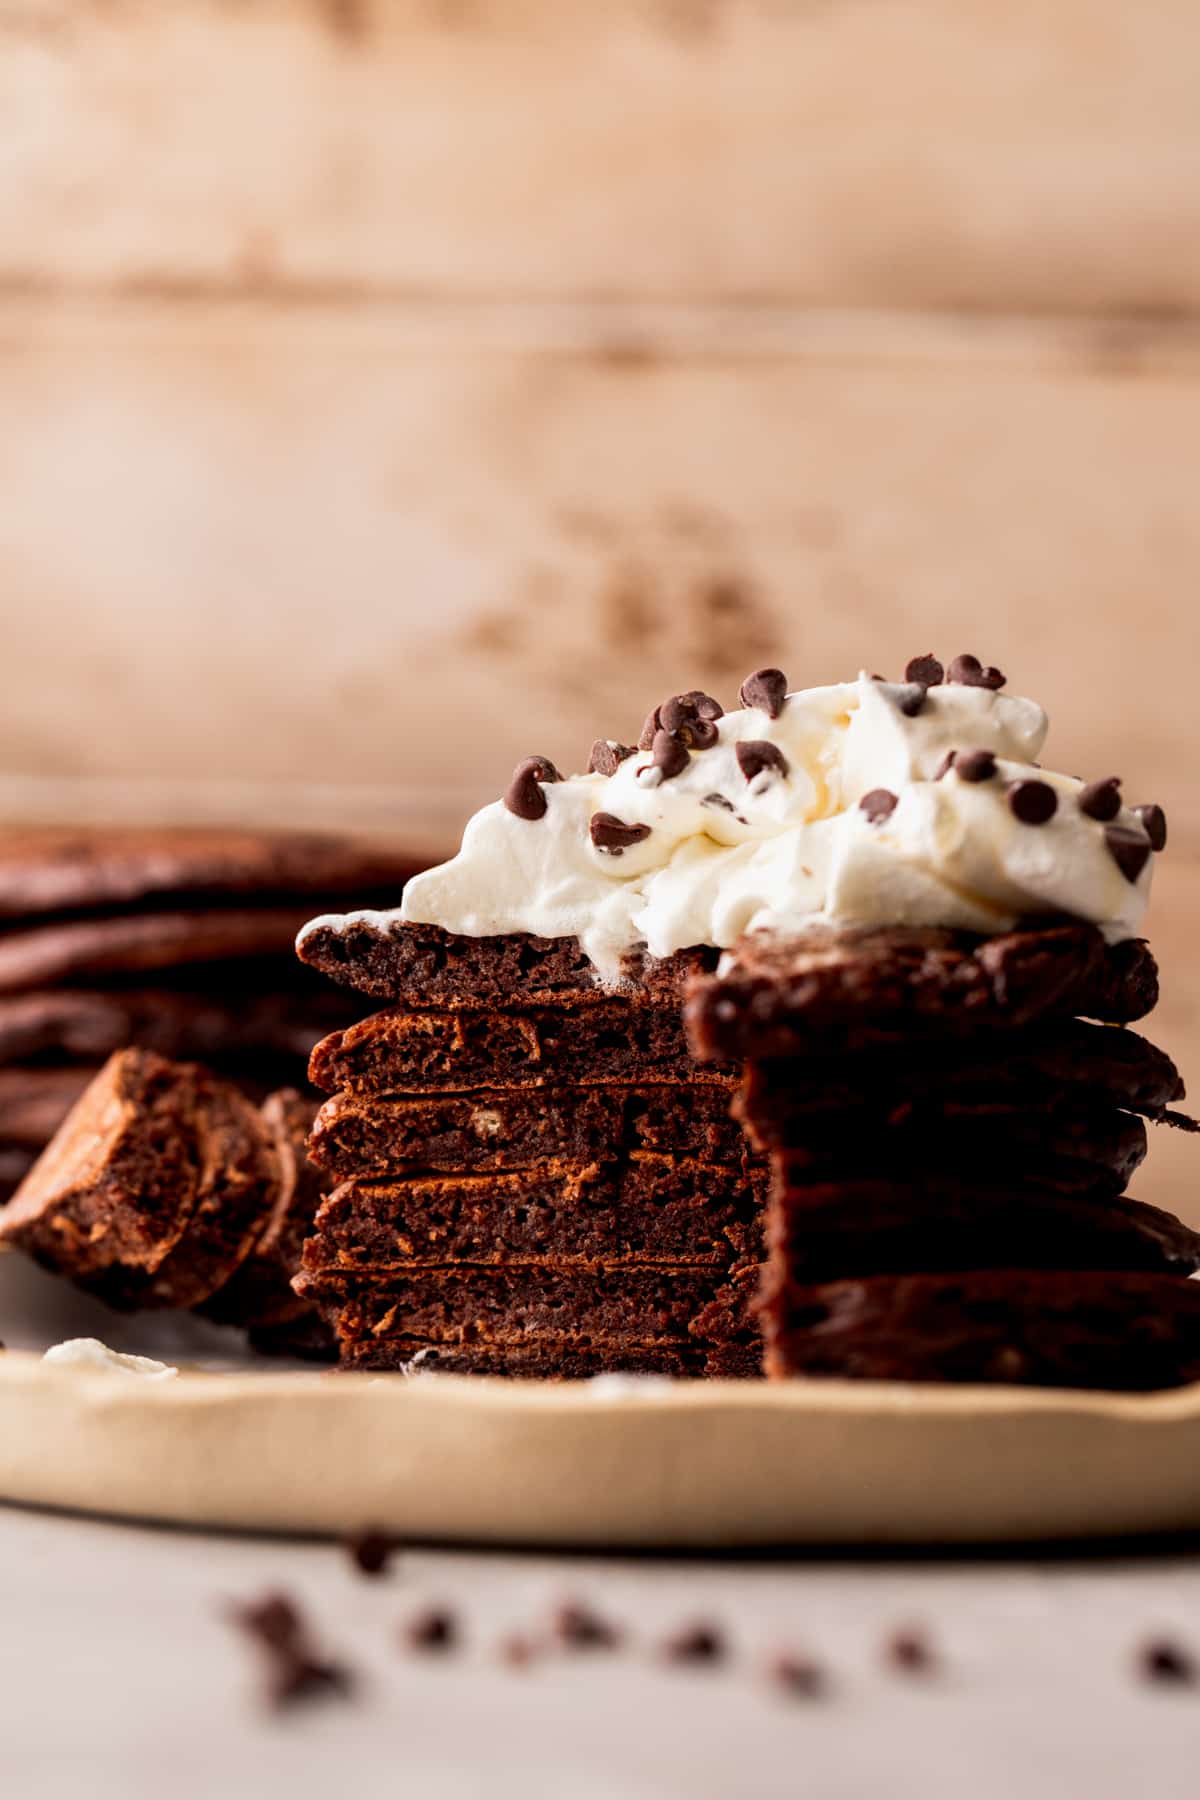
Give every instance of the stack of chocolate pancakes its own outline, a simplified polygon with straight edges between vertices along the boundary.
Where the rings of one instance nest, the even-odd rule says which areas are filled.
[[[0,827],[0,1202],[13,1191],[109,1055],[126,1044],[141,1044],[169,1058],[198,1058],[259,1094],[303,1079],[307,1056],[317,1038],[354,1015],[346,999],[297,965],[291,944],[316,895],[340,894],[347,905],[367,905],[394,895],[419,862],[393,847],[331,835],[208,829]]]
[[[772,1169],[761,1315],[768,1375],[992,1381],[1147,1390],[1200,1378],[1200,1284],[1188,1279],[1200,1266],[1200,1236],[1171,1215],[1123,1196],[1146,1152],[1146,1119],[1192,1126],[1172,1110],[1184,1088],[1171,1058],[1126,1026],[1152,1010],[1158,978],[1149,948],[1134,938],[1109,948],[1094,926],[1052,924],[983,938],[946,930],[815,926],[786,936],[751,934],[727,958],[720,975],[696,979],[687,1002],[688,1027],[697,1057],[746,1063],[734,1109]]]
[[[620,1369],[689,1375],[757,1373],[762,1359],[754,1314],[766,1170],[729,1111],[738,1070],[717,1060],[699,1068],[689,1057],[680,1016],[683,985],[715,964],[715,953],[689,952],[655,962],[631,957],[620,989],[599,987],[577,941],[512,934],[472,939],[420,924],[389,927],[366,919],[309,929],[300,950],[311,964],[392,1005],[319,1043],[310,1062],[313,1083],[331,1095],[318,1115],[309,1153],[336,1185],[319,1210],[297,1287],[333,1325],[345,1366],[384,1370],[418,1363],[467,1372],[565,1376]]]

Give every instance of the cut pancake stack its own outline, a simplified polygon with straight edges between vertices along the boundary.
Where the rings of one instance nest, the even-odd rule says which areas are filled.
[[[372,915],[313,927],[300,941],[305,961],[393,1005],[320,1043],[310,1063],[313,1082],[331,1095],[318,1116],[310,1154],[337,1185],[321,1206],[298,1286],[334,1326],[346,1366],[387,1369],[415,1364],[482,1373],[577,1376],[603,1370],[659,1371],[679,1375],[756,1373],[762,1359],[752,1314],[760,1261],[765,1169],[728,1113],[737,1071],[718,1062],[699,1069],[689,1058],[681,1022],[681,985],[714,962],[708,953],[629,967],[629,984],[618,992],[601,989],[574,939],[468,938]]]
[[[393,848],[331,836],[253,831],[14,827],[0,830],[0,1202],[13,1191],[111,1052],[134,1043],[171,1058],[197,1058],[261,1096],[282,1084],[302,1082],[308,1053],[318,1037],[353,1017],[353,1005],[297,965],[291,945],[319,895],[357,906],[395,895],[418,862]]]
[[[761,1307],[768,1373],[922,1380],[988,1380],[1130,1389],[1164,1387],[1200,1377],[1200,1285],[1187,1279],[1200,1265],[1200,1237],[1174,1217],[1124,1196],[1146,1151],[1145,1119],[1191,1124],[1171,1111],[1184,1089],[1171,1059],[1124,1025],[1150,1011],[1157,997],[1156,970],[1147,946],[1134,940],[1109,949],[1092,927],[1063,926],[980,939],[948,931],[814,929],[786,939],[750,936],[728,958],[721,977],[700,977],[686,1006],[692,1044],[698,1056],[747,1061],[734,1109],[771,1167],[767,1263]]]

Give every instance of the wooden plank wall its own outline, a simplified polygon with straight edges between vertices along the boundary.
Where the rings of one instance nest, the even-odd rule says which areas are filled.
[[[407,821],[428,837],[496,788],[510,761],[532,747],[574,764],[597,729],[626,735],[661,693],[700,682],[728,695],[749,666],[778,660],[799,680],[900,665],[912,650],[975,648],[1052,707],[1057,766],[1125,774],[1135,792],[1168,805],[1174,834],[1156,912],[1173,994],[1161,1032],[1200,1069],[1200,1019],[1188,998],[1192,896],[1200,896],[1200,730],[1193,690],[1200,647],[1200,9],[1183,0],[741,0],[0,0],[0,651],[6,672],[0,743],[8,810],[93,806]],[[1192,1179],[1180,1147],[1161,1159],[1160,1194],[1179,1200]]]

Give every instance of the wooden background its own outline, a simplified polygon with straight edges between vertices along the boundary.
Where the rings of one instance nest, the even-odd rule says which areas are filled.
[[[1200,984],[1190,939],[1200,888],[1197,667],[1200,650],[1200,8],[1179,0],[612,0],[0,0],[0,649],[6,673],[0,737],[5,809],[362,820],[443,839],[530,748],[577,766],[597,730],[627,736],[662,693],[700,683],[728,697],[749,667],[778,660],[799,683],[900,664],[912,651],[975,649],[1052,708],[1054,765],[1127,778],[1132,797],[1161,799],[1173,823],[1154,916],[1170,983],[1158,1033],[1200,1075]],[[1175,1140],[1140,1191],[1188,1208],[1195,1159]]]

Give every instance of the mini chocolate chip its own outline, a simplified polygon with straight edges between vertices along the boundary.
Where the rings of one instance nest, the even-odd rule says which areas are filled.
[[[927,1637],[915,1629],[906,1629],[894,1633],[885,1646],[885,1658],[894,1667],[907,1673],[927,1673],[935,1666],[936,1658]]]
[[[1192,1656],[1179,1644],[1166,1639],[1153,1641],[1144,1646],[1139,1655],[1139,1663],[1142,1674],[1149,1680],[1180,1685],[1190,1685],[1196,1680],[1196,1668]]]
[[[779,716],[782,710],[788,687],[787,678],[780,669],[766,668],[754,672],[746,678],[741,685],[738,696],[744,707],[762,710],[773,720]]]
[[[1145,828],[1153,851],[1160,852],[1165,848],[1167,840],[1167,821],[1163,809],[1157,804],[1136,805],[1133,810]]]
[[[895,697],[895,702],[900,712],[907,717],[915,717],[922,711],[926,703],[928,689],[919,681],[897,686]]]
[[[907,683],[918,683],[926,687],[939,685],[944,681],[945,671],[943,665],[932,653],[912,658],[905,667],[904,678]]]
[[[547,801],[541,790],[543,784],[560,782],[562,777],[552,762],[542,756],[531,756],[518,764],[504,797],[504,804],[510,812],[527,821],[537,821],[543,817],[547,809]]]
[[[714,722],[724,716],[724,709],[714,697],[701,690],[691,690],[683,697],[691,703],[697,717],[705,721]]]
[[[652,749],[653,764],[660,772],[664,781],[680,774],[687,766],[690,759],[687,748],[665,729],[661,728],[655,734]]]
[[[275,1708],[323,1694],[348,1692],[353,1685],[351,1673],[344,1665],[316,1657],[311,1647],[304,1622],[295,1602],[282,1593],[266,1595],[262,1600],[232,1608],[232,1620],[256,1640],[268,1659],[266,1686],[268,1700]]]
[[[723,795],[718,792],[713,792],[703,797],[701,804],[721,809],[733,813],[735,809],[734,804]]]
[[[937,781],[942,780],[951,768],[955,766],[958,754],[956,750],[952,749],[946,752],[935,771],[932,780]]]
[[[442,1609],[430,1608],[409,1620],[403,1629],[404,1640],[410,1648],[421,1651],[446,1651],[455,1647],[458,1637],[458,1629],[453,1615]]]
[[[957,758],[955,765],[956,772],[960,779],[969,783],[982,783],[991,779],[996,773],[997,765],[994,753],[986,749],[975,749],[964,753]]]
[[[328,1695],[341,1695],[351,1693],[354,1683],[350,1670],[344,1665],[336,1662],[317,1659],[306,1654],[295,1655],[287,1654],[276,1661],[268,1677],[267,1691],[270,1704],[278,1708]]]
[[[553,1621],[554,1634],[563,1644],[572,1649],[614,1649],[620,1644],[621,1634],[615,1627],[579,1602],[565,1602],[556,1611]]]
[[[655,707],[645,720],[638,741],[637,748],[643,750],[651,749],[654,737],[659,728],[659,722],[660,708]]]
[[[514,1668],[525,1668],[532,1662],[537,1654],[537,1647],[531,1639],[523,1635],[514,1633],[503,1638],[498,1647],[499,1658],[508,1666]]]
[[[725,1654],[725,1640],[714,1626],[704,1623],[696,1623],[680,1630],[666,1641],[663,1647],[664,1658],[674,1662],[713,1662],[722,1660]]]
[[[670,697],[659,709],[659,728],[674,734],[690,718],[695,716],[693,708],[685,695],[678,695]]]
[[[294,1602],[284,1593],[272,1593],[255,1602],[236,1605],[231,1610],[231,1616],[236,1624],[266,1648],[276,1650],[292,1647],[299,1643],[303,1635],[303,1625],[299,1611]]]
[[[881,788],[870,791],[860,799],[859,806],[872,824],[882,822],[894,811],[898,803],[898,797],[889,790]]]
[[[659,728],[668,732],[689,747],[704,749],[712,747],[719,739],[715,720],[724,715],[718,701],[698,690],[672,697],[659,708]]]
[[[592,843],[600,850],[616,855],[622,854],[624,849],[642,841],[650,835],[650,826],[643,824],[627,824],[611,813],[599,812],[592,816],[589,829]]]
[[[766,770],[786,778],[789,766],[785,757],[776,745],[766,740],[746,740],[736,743],[735,754],[740,771],[748,783]]]
[[[375,1576],[383,1574],[392,1555],[399,1547],[398,1540],[382,1531],[367,1529],[353,1534],[346,1539],[346,1549],[356,1568],[364,1575]]]
[[[607,777],[615,773],[622,762],[635,753],[633,748],[614,741],[600,739],[593,743],[587,767],[587,773],[597,773]]]
[[[1112,777],[1086,784],[1079,793],[1078,802],[1080,810],[1087,816],[1099,821],[1107,822],[1115,818],[1121,807],[1120,778]]]
[[[951,683],[998,690],[1006,684],[1006,678],[1000,670],[992,666],[984,667],[976,656],[966,653],[953,658],[945,677]]]
[[[1054,815],[1057,809],[1057,796],[1053,787],[1042,781],[1026,779],[1014,782],[1008,789],[1008,803],[1013,813],[1021,822],[1036,826],[1048,822]]]
[[[1120,825],[1110,824],[1105,827],[1104,836],[1106,846],[1123,875],[1131,884],[1136,882],[1152,854],[1150,839],[1142,833]]]
[[[825,1692],[827,1684],[824,1671],[811,1659],[791,1653],[784,1652],[772,1657],[767,1672],[772,1683],[789,1694],[805,1698],[818,1698]]]

